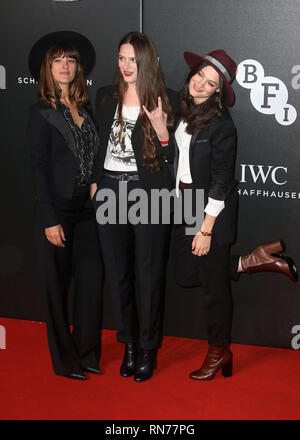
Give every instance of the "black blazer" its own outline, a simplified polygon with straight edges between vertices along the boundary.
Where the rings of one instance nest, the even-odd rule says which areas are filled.
[[[137,121],[133,131],[131,141],[136,160],[137,167],[137,171],[141,180],[141,186],[146,190],[151,190],[151,188],[163,188],[172,189],[172,180],[170,170],[167,163],[173,163],[174,153],[174,143],[170,142],[168,146],[163,147],[157,139],[156,146],[159,160],[160,170],[152,172],[142,165],[142,156],[141,152],[144,141],[142,129]],[[99,131],[99,150],[98,155],[94,163],[94,170],[92,180],[99,185],[102,176],[107,149],[108,141],[110,132],[118,102],[117,93],[117,86],[113,85],[100,88],[97,93],[96,100],[95,120]],[[175,115],[179,102],[178,92],[167,90],[170,103]]]
[[[53,109],[50,105],[43,101],[39,101],[31,106],[27,133],[33,171],[36,195],[37,200],[44,228],[57,225],[59,222],[54,206],[54,194],[57,194],[67,199],[72,199],[72,197],[78,165],[76,154],[76,147],[73,135],[62,113]],[[92,122],[91,117],[85,109],[80,109],[90,120]]]
[[[220,119],[213,119],[208,129],[195,131],[191,139],[189,153],[191,175],[194,187],[200,189],[204,189],[205,201],[206,205],[208,197],[225,202],[225,207],[216,220],[213,230],[213,235],[219,245],[223,245],[233,243],[236,238],[237,204],[238,198],[236,188],[238,183],[234,175],[236,155],[236,147],[237,143],[236,130],[228,109],[224,108]],[[175,176],[177,172],[179,152],[177,144],[175,139],[175,155],[174,164]]]

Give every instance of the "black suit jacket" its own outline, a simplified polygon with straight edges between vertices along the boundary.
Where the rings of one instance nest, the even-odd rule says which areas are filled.
[[[131,139],[136,161],[138,174],[141,180],[141,186],[146,190],[153,188],[163,188],[172,189],[172,180],[170,170],[168,164],[173,162],[174,154],[174,143],[170,142],[168,146],[163,147],[157,139],[156,146],[159,160],[160,170],[151,172],[148,168],[142,165],[142,155],[141,153],[144,140],[142,129],[138,121],[137,121],[134,128]],[[100,88],[97,93],[96,100],[95,120],[99,131],[99,152],[94,164],[94,170],[92,180],[99,185],[103,172],[109,136],[118,102],[117,93],[117,85]],[[169,100],[175,115],[178,107],[178,93],[168,89]]]
[[[233,243],[236,238],[237,206],[238,198],[236,188],[238,183],[234,175],[236,155],[236,147],[237,143],[236,130],[228,109],[224,108],[220,119],[216,118],[211,121],[209,128],[200,131],[196,130],[193,134],[190,143],[189,155],[190,161],[190,170],[194,188],[204,189],[205,201],[206,205],[208,197],[225,202],[225,207],[216,220],[213,230],[214,237],[219,245],[223,245]],[[175,155],[174,164],[175,176],[177,172],[179,152],[175,139]]]
[[[62,113],[53,109],[50,105],[43,101],[39,101],[31,106],[27,133],[33,171],[36,195],[43,224],[45,228],[57,225],[59,222],[54,206],[54,194],[57,194],[67,199],[71,199],[72,197],[78,165],[76,154],[76,147],[73,135]],[[85,113],[92,123],[91,117],[85,109],[79,109]]]

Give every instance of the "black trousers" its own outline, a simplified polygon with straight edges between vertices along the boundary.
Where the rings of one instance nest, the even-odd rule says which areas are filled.
[[[231,290],[231,280],[237,280],[239,277],[238,268],[239,256],[236,255],[230,256],[230,246],[219,246],[212,235],[211,248],[208,254],[200,257],[192,254],[192,242],[195,235],[186,235],[186,224],[174,225],[172,252],[173,259],[172,263],[174,270],[174,277],[177,284],[186,288],[203,286],[205,302],[206,320],[208,339],[209,344],[220,346],[230,345],[231,339],[231,334],[233,311],[233,304]]]
[[[114,302],[116,321],[118,327],[117,340],[124,343],[133,342],[139,342],[140,346],[145,349],[160,348],[162,340],[163,315],[165,282],[165,274],[170,242],[170,225],[158,224],[120,224],[119,220],[120,212],[117,212],[116,224],[98,225],[98,229],[110,291]],[[118,207],[119,201],[119,180],[107,177],[103,177],[98,189],[109,189],[114,192]],[[122,184],[127,186],[127,192],[140,187],[140,181],[130,181]],[[98,202],[93,198],[96,210],[102,202]],[[128,202],[128,211],[132,207],[133,203]]]
[[[60,375],[71,373],[75,369],[86,366],[97,367],[99,363],[101,348],[102,297],[104,274],[103,263],[99,243],[94,211],[87,188],[81,190],[76,186],[72,200],[67,200],[55,195],[55,208],[66,237],[65,248],[55,246],[46,239],[45,230],[40,221],[38,209],[36,223],[37,243],[43,295],[45,304],[48,341],[54,372]],[[70,333],[67,312],[67,296],[72,277],[74,281],[73,324],[73,333]]]

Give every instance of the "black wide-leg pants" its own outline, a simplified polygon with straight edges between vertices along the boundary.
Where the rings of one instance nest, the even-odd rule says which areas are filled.
[[[118,327],[117,340],[124,343],[133,342],[138,342],[143,349],[151,349],[161,347],[162,333],[166,267],[168,256],[170,240],[170,224],[133,224],[129,223],[119,224],[120,211],[116,213],[116,224],[98,224],[98,229],[110,291],[113,299],[117,326]],[[112,190],[116,197],[116,204],[119,205],[119,180],[104,176],[98,188],[102,190],[108,189]],[[130,181],[121,185],[127,185],[127,192],[140,187],[140,181]],[[94,197],[95,208],[99,208],[101,202],[97,202]],[[127,212],[133,204],[128,201]]]
[[[54,372],[59,375],[68,374],[77,369],[84,366],[98,367],[101,350],[102,297],[104,274],[103,264],[98,237],[94,210],[90,200],[88,189],[81,189],[77,188],[71,201],[57,196],[55,198],[55,208],[59,221],[63,228],[66,239],[64,248],[55,246],[47,240],[44,228],[41,223],[39,213],[37,209],[36,227],[39,262],[46,315],[48,341]],[[67,296],[72,277],[74,284],[73,315],[73,333],[70,332],[67,313]]]
[[[231,290],[231,280],[237,280],[239,277],[238,268],[239,256],[235,255],[230,256],[230,245],[219,246],[212,235],[210,252],[204,256],[197,256],[192,253],[192,242],[195,235],[186,235],[186,224],[184,224],[174,225],[172,245],[172,264],[174,271],[174,279],[178,285],[189,288],[202,286],[204,294],[205,301],[206,321],[209,344],[221,346],[229,345],[231,341],[231,334],[233,311],[233,304]]]

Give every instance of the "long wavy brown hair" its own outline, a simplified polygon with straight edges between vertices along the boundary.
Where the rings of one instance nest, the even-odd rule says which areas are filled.
[[[204,102],[200,104],[195,104],[193,98],[189,92],[189,84],[192,77],[209,64],[202,62],[191,70],[186,79],[183,87],[181,93],[180,119],[187,123],[186,132],[192,135],[195,130],[200,130],[208,128],[212,119],[216,117],[219,118],[222,110],[222,96],[223,80],[219,75],[219,85],[220,91],[213,94]]]
[[[136,88],[141,107],[138,119],[143,131],[144,137],[144,143],[142,149],[143,166],[147,167],[152,171],[160,169],[155,144],[156,134],[147,115],[142,108],[142,104],[150,111],[154,110],[157,106],[158,98],[160,96],[162,100],[162,109],[167,115],[167,124],[168,128],[172,127],[174,122],[173,119],[172,111],[166,91],[164,81],[156,51],[152,43],[148,37],[142,33],[138,32],[129,32],[119,43],[118,50],[124,44],[130,44],[133,46],[138,70]],[[123,123],[122,111],[124,96],[128,86],[119,70],[118,77],[118,117],[120,124],[120,137],[122,133]]]
[[[51,71],[51,66],[54,59],[61,56],[64,56],[72,58],[76,60],[76,71],[74,79],[70,84],[69,89],[69,98],[78,108],[83,107],[86,103],[88,98],[86,82],[84,81],[83,70],[78,51],[71,45],[67,43],[62,43],[60,44],[56,44],[49,48],[45,55],[41,66],[39,83],[38,98],[45,101],[50,104],[52,108],[57,109],[60,101],[61,93],[61,89],[58,83],[53,78]]]

